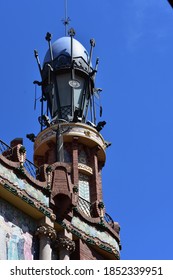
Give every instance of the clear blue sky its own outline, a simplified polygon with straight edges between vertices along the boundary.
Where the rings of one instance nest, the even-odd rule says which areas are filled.
[[[103,188],[106,211],[121,225],[122,259],[173,259],[173,98],[173,11],[166,0],[82,0],[68,0],[68,15],[71,19],[70,26],[76,29],[76,38],[89,50],[89,38],[95,38],[96,42],[94,53],[94,62],[97,56],[100,58],[99,71],[97,76],[96,85],[102,89],[103,120],[107,120],[107,125],[102,131],[106,140],[112,142],[112,146],[107,149],[107,161],[103,171]],[[0,125],[0,138],[9,144],[14,137],[23,137],[28,153],[27,157],[32,160],[32,144],[26,137],[26,133],[39,133],[38,119],[40,103],[34,112],[34,89],[33,80],[40,80],[39,73],[33,53],[34,48],[39,51],[40,58],[42,62],[47,48],[47,43],[44,38],[47,31],[51,32],[54,40],[64,35],[64,27],[61,21],[64,17],[64,0],[32,0],[28,1],[18,0],[0,0],[0,35],[1,39],[0,50],[1,56],[0,71],[0,105],[1,120]]]

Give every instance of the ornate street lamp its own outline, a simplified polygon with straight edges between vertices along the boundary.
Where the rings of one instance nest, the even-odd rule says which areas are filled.
[[[99,98],[99,94],[103,89],[95,87],[95,79],[99,62],[98,57],[96,60],[95,67],[92,66],[92,60],[93,50],[95,46],[95,39],[90,39],[90,52],[88,53],[82,44],[74,38],[75,34],[75,30],[72,28],[68,31],[68,36],[57,39],[52,45],[51,40],[52,36],[48,31],[45,38],[48,43],[48,50],[44,58],[43,67],[41,66],[38,54],[36,50],[34,52],[41,77],[41,82],[35,80],[34,83],[42,88],[41,105],[41,115],[38,119],[41,125],[41,132],[44,127],[50,127],[56,134],[56,158],[57,162],[64,162],[63,141],[63,134],[67,132],[70,126],[67,125],[65,129],[63,123],[74,123],[78,122],[85,123],[95,128],[99,132],[107,122],[102,121],[96,124],[95,97]],[[100,118],[102,114],[102,108],[100,105]],[[45,102],[46,104],[46,114],[45,111]],[[55,123],[57,126],[54,127]]]
[[[71,28],[68,33],[70,37],[63,37],[57,40],[51,45],[51,34],[47,32],[46,39],[49,45],[49,49],[45,57],[41,73],[42,79],[42,88],[43,98],[47,101],[48,109],[51,119],[55,121],[56,120],[63,119],[69,122],[74,121],[86,122],[88,113],[88,110],[90,114],[91,122],[95,123],[96,121],[93,98],[95,91],[94,81],[95,77],[96,69],[93,69],[91,62],[92,54],[95,43],[94,39],[90,40],[91,47],[89,55],[81,43],[74,39],[75,31]]]

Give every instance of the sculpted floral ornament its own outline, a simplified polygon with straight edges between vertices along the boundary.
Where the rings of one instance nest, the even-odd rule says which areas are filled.
[[[55,243],[55,247],[59,249],[65,248],[63,249],[65,249],[71,253],[75,251],[75,242],[67,237],[58,237]]]
[[[55,240],[57,236],[55,229],[50,226],[46,225],[41,225],[43,226],[38,227],[36,233],[36,235],[43,236],[48,236],[50,239]]]
[[[90,137],[91,135],[90,131],[89,130],[85,130],[84,133],[86,136]]]
[[[74,186],[73,188],[73,192],[76,193],[78,193],[79,189],[78,186]]]

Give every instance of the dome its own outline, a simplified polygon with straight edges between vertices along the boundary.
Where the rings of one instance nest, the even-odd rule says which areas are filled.
[[[58,39],[52,44],[53,58],[54,59],[55,59],[60,55],[72,56],[71,55],[71,37],[63,37]],[[82,57],[87,63],[89,58],[89,57],[88,53],[84,47],[80,42],[73,38],[73,57]],[[49,50],[48,50],[45,56],[43,65],[44,64],[50,61],[50,54]]]

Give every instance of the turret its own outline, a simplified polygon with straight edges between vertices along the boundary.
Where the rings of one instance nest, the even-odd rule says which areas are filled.
[[[107,247],[114,255],[105,256],[107,258],[119,258],[119,225],[113,221],[111,217],[105,213],[105,207],[103,201],[101,172],[106,160],[106,148],[110,146],[110,142],[105,141],[100,132],[106,123],[105,121],[97,122],[96,116],[99,115],[96,111],[95,102],[95,98],[100,96],[101,89],[95,87],[95,79],[98,68],[99,59],[96,59],[95,67],[93,67],[92,59],[93,49],[95,46],[95,39],[90,39],[90,49],[89,54],[81,43],[74,38],[75,33],[74,29],[69,29],[68,36],[57,39],[52,45],[51,40],[51,33],[46,33],[46,39],[48,42],[48,50],[46,53],[42,68],[39,60],[37,50],[35,53],[41,76],[41,82],[35,81],[42,89],[41,108],[41,115],[39,119],[41,130],[38,135],[34,138],[34,162],[40,169],[38,178],[42,181],[47,180],[50,190],[50,206],[57,218],[57,223],[65,219],[71,222],[72,232],[76,226],[81,231],[81,225],[89,229],[99,235],[103,230],[110,240],[108,243],[111,247]],[[82,234],[76,244],[82,246],[83,239]],[[72,256],[80,260],[80,256],[75,254]],[[104,233],[101,238],[104,245]],[[87,246],[88,250],[88,255],[91,250]],[[102,107],[100,111],[100,116],[102,112]],[[98,250],[97,245],[94,249]],[[104,254],[100,253],[104,258]]]

